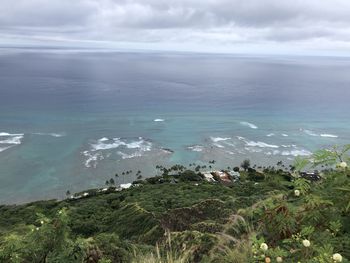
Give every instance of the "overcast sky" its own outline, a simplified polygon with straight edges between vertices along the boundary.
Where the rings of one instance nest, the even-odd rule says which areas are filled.
[[[284,53],[337,55],[350,55],[350,0],[187,0],[0,0],[0,46],[16,45],[39,45],[77,47],[100,47],[162,50],[247,53]]]

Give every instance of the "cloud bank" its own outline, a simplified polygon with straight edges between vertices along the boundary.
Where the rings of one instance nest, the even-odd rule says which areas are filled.
[[[291,1],[269,0],[117,0],[17,0],[0,0],[0,45],[23,45],[30,44],[101,47],[129,47],[134,48],[224,52],[291,52],[295,51],[329,53],[336,52],[346,54],[350,53],[350,0],[334,0],[330,1],[318,0],[297,0]]]

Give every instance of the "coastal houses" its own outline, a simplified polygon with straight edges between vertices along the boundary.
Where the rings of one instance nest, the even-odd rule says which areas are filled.
[[[225,183],[229,183],[234,182],[240,178],[240,174],[239,172],[231,171],[208,171],[210,172],[206,172],[202,173],[204,177],[205,180],[209,182],[217,182],[219,181]]]

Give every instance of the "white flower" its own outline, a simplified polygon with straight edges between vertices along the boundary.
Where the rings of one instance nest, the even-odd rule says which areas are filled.
[[[302,241],[302,243],[304,246],[305,247],[310,247],[311,244],[309,240],[306,239]]]
[[[36,227],[37,232],[39,229],[39,227]]]
[[[347,163],[343,161],[344,162],[339,163],[339,167],[343,169],[347,168]]]
[[[336,262],[342,262],[342,258],[341,254],[338,253],[334,253],[336,254],[333,254],[332,259]]]
[[[282,257],[277,257],[276,260],[278,263],[283,262],[283,261]]]
[[[42,220],[40,222],[42,226],[44,223],[44,221]]]
[[[261,249],[264,251],[268,250],[268,245],[266,243],[262,243],[260,246],[260,250]]]
[[[294,193],[294,195],[298,197],[299,195],[300,197],[300,191],[299,190],[295,190]]]

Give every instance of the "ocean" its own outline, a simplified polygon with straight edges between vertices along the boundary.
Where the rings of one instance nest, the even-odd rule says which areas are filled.
[[[0,203],[19,203],[41,199],[64,198],[67,190],[74,192],[90,188],[103,187],[107,179],[114,178],[118,184],[135,181],[139,169],[143,177],[157,175],[156,165],[187,164],[194,163],[207,166],[209,161],[215,160],[214,168],[232,167],[238,165],[245,159],[250,159],[254,165],[272,165],[281,160],[288,164],[297,156],[308,156],[315,150],[337,144],[342,145],[350,142],[350,59],[337,57],[249,56],[179,53],[138,52],[134,53],[102,51],[47,50],[45,51],[0,49]]]

